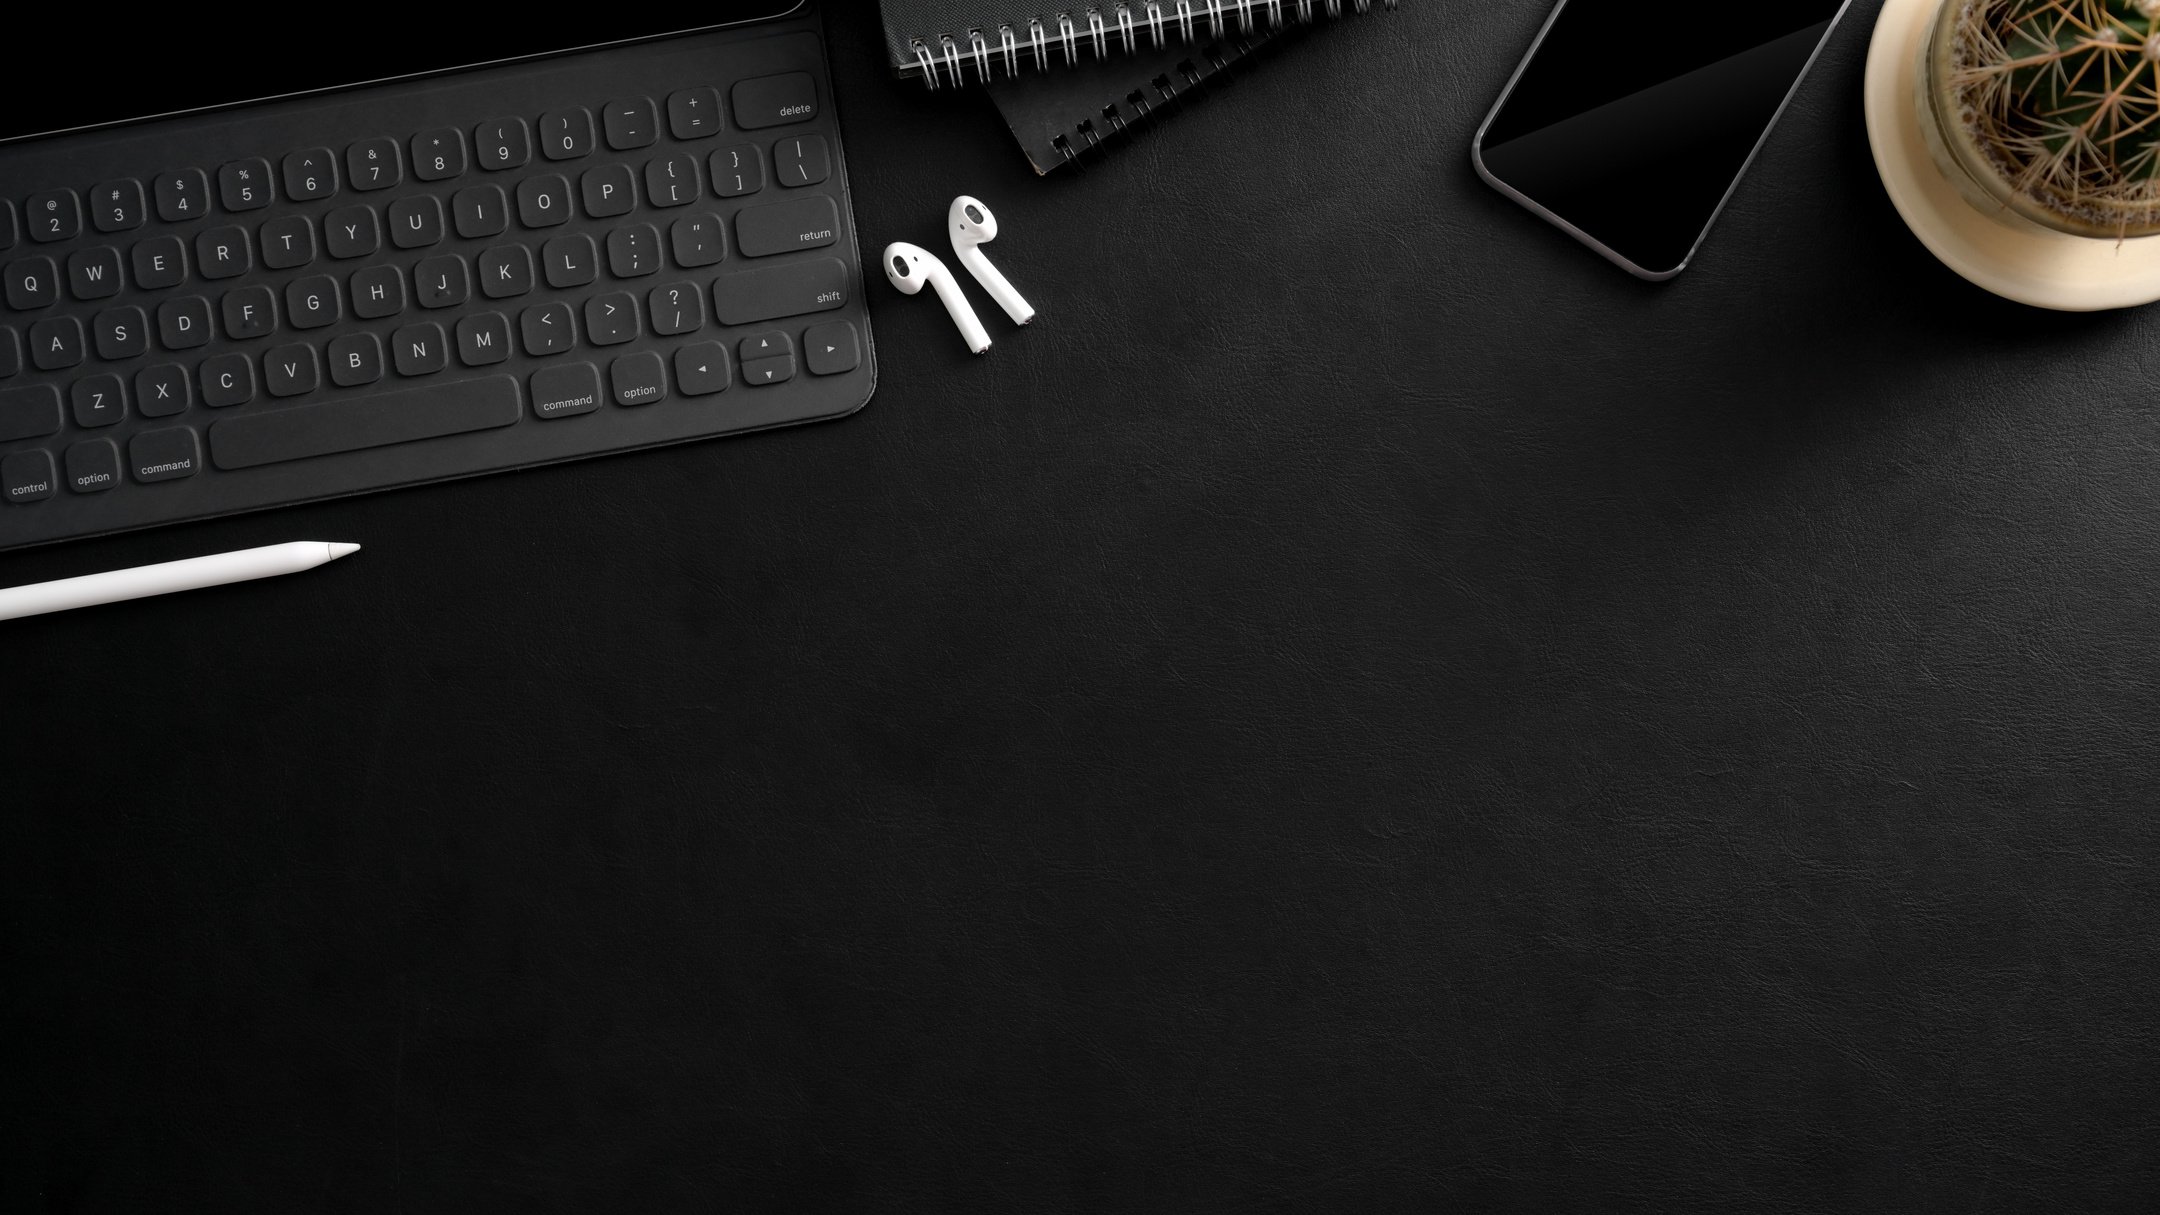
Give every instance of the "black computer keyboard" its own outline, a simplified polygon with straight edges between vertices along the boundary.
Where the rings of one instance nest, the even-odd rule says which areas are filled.
[[[820,31],[813,16],[0,146],[0,499],[0,549],[842,415],[866,403],[875,382],[859,255]]]

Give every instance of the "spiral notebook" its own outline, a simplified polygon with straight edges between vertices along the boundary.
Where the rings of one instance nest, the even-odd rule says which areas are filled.
[[[994,78],[1016,79],[1025,71],[1051,72],[1126,56],[1165,51],[1175,42],[1194,48],[1251,38],[1286,26],[1343,14],[1346,0],[1103,0],[1031,13],[1029,0],[881,0],[891,65],[896,77],[921,80],[930,88],[991,84]],[[1367,12],[1374,0],[1348,0],[1347,7]],[[1395,8],[1398,0],[1381,0],[1387,8]]]

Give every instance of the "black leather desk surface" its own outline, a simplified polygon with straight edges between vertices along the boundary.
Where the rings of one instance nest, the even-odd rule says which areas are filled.
[[[868,8],[831,14],[864,231],[934,246],[954,192],[991,200],[1007,233],[991,252],[1043,316],[972,360],[935,303],[877,290],[880,396],[848,422],[5,556],[9,584],[300,537],[363,542],[359,557],[308,575],[0,627],[0,929],[6,952],[3,1208],[40,1211],[1339,1210],[1998,1210],[2139,1205],[2160,1181],[2154,979],[2159,952],[2160,312],[2053,317],[1998,302],[1939,269],[1899,224],[1871,171],[1858,94],[1873,5],[1855,11],[1692,270],[1663,288],[1625,278],[1475,181],[1465,144],[1546,6],[1423,2],[1337,27],[1080,179],[1037,182],[985,106],[886,83]]]

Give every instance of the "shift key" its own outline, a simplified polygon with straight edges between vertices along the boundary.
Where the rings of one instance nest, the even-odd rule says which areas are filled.
[[[849,301],[847,268],[838,259],[824,258],[722,275],[715,279],[713,289],[716,315],[722,325],[742,325],[840,308]]]

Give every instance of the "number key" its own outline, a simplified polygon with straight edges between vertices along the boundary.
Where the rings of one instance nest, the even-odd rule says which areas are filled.
[[[286,196],[293,201],[310,201],[328,197],[337,190],[335,159],[327,149],[318,148],[286,155],[283,162],[283,182]]]
[[[373,138],[352,144],[346,151],[346,176],[353,189],[367,191],[390,188],[400,183],[402,176],[397,142],[388,138]]]
[[[206,175],[200,169],[185,169],[159,175],[153,182],[159,217],[166,222],[178,222],[201,218],[208,211],[208,183]]]
[[[507,118],[479,124],[473,133],[478,160],[483,169],[496,171],[519,167],[527,163],[530,157],[530,133],[522,118]]]
[[[581,106],[543,113],[540,123],[542,153],[550,160],[563,160],[589,155],[595,146],[591,113]]]
[[[115,232],[136,229],[145,222],[146,212],[144,192],[140,183],[130,178],[102,183],[94,188],[91,195],[92,219],[98,231]]]
[[[73,190],[61,189],[32,194],[25,205],[32,239],[41,242],[52,242],[72,239],[80,234],[82,223],[79,202]]]
[[[242,212],[263,208],[272,201],[269,166],[266,161],[258,158],[227,163],[220,167],[218,174],[220,201],[227,212]]]
[[[466,152],[462,133],[455,128],[441,128],[416,135],[412,138],[410,150],[414,176],[423,181],[445,180],[462,174],[466,167]]]

